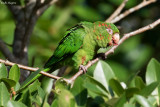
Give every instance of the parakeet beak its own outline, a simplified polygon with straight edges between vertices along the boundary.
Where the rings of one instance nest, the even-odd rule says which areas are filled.
[[[119,33],[115,33],[112,37],[112,40],[114,45],[118,45],[118,44],[120,37]]]

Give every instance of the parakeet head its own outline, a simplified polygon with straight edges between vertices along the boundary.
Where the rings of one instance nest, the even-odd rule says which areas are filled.
[[[119,40],[120,38],[119,31],[115,25],[111,23],[107,23],[98,21],[98,22],[93,23],[94,25],[94,26],[93,30],[94,28],[93,33],[94,31],[97,36],[97,40],[104,42],[103,43],[103,45],[107,46],[118,45]]]
[[[120,38],[119,31],[115,25],[111,23],[107,23],[105,24],[111,27],[106,27],[107,32],[111,35],[112,35],[112,38],[110,42],[109,41],[109,45],[118,45],[118,44]]]

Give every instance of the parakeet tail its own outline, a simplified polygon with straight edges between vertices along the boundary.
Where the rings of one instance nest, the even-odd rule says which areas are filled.
[[[50,68],[46,68],[41,71],[47,72],[51,70]]]
[[[27,86],[40,77],[42,74],[39,74],[37,75],[24,86]],[[46,68],[41,71],[47,72],[50,71],[50,68]]]

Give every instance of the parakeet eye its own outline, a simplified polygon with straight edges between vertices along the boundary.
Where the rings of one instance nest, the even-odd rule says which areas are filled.
[[[112,35],[113,34],[113,30],[109,28],[106,29],[109,34]]]

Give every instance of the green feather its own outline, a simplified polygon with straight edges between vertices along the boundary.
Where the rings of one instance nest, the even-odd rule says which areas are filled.
[[[79,24],[74,27],[70,29],[66,32],[64,37],[63,38],[60,42],[53,55],[47,62],[44,67],[45,68],[51,67],[56,63],[57,63],[62,60],[73,54],[80,48],[83,43],[83,39],[86,34],[85,30],[82,28],[81,24]]]

